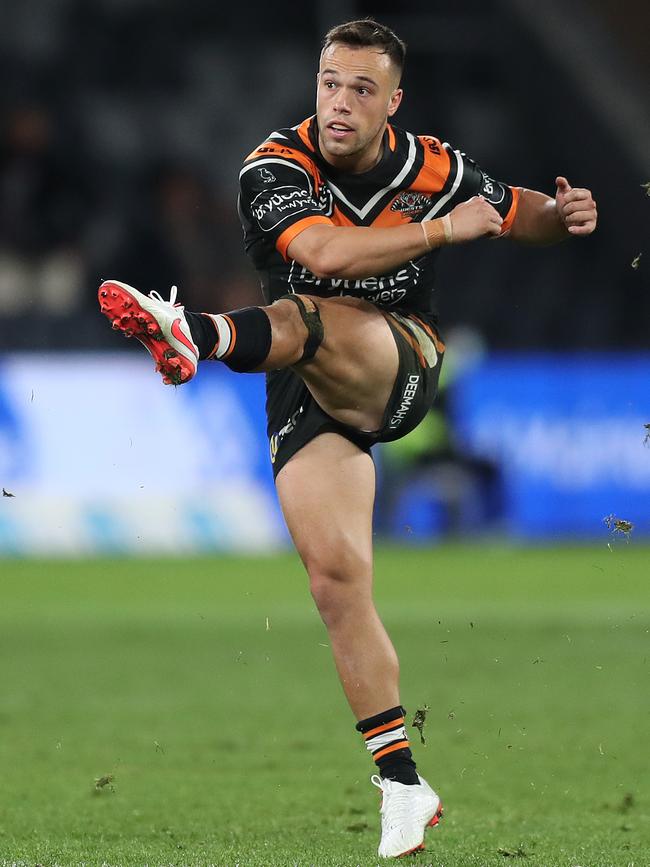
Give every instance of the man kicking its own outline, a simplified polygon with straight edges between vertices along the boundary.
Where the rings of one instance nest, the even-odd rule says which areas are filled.
[[[409,746],[400,698],[398,658],[372,601],[372,520],[375,478],[370,446],[402,437],[421,421],[434,400],[444,349],[432,300],[434,263],[442,246],[508,234],[514,241],[547,244],[594,231],[597,211],[589,190],[572,188],[564,177],[557,177],[556,198],[494,181],[464,154],[428,135],[417,136],[389,124],[404,96],[400,86],[406,46],[392,31],[369,18],[337,26],[325,36],[317,79],[317,114],[293,128],[275,131],[247,158],[241,171],[239,208],[247,251],[259,273],[266,305],[221,313],[190,313],[176,303],[175,286],[169,302],[110,279],[99,287],[100,307],[115,328],[140,340],[150,352],[165,383],[179,385],[194,377],[199,360],[218,360],[237,372],[266,372],[268,432],[278,495],[291,536],[308,573],[313,597],[328,631],[340,680],[366,745],[379,771],[371,780],[382,790],[380,857],[397,857],[424,848],[425,829],[438,823],[443,811],[438,795],[418,774]]]

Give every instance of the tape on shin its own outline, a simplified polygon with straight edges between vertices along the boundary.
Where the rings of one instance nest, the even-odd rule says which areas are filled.
[[[270,321],[264,310],[259,307],[251,307],[213,316],[219,335],[218,346],[213,356],[224,363],[235,372],[247,372],[259,368],[269,355],[272,341],[272,333]]]
[[[318,308],[314,302],[309,299],[293,294],[287,294],[282,296],[279,300],[289,300],[296,304],[300,312],[302,320],[307,329],[308,335],[304,345],[303,353],[299,361],[307,361],[312,359],[324,339],[324,330]]]

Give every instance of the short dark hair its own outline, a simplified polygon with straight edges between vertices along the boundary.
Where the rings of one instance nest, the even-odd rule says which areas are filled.
[[[333,44],[341,44],[353,47],[369,47],[376,48],[388,55],[399,71],[401,77],[405,62],[406,50],[406,43],[397,36],[391,29],[369,17],[347,22],[330,29],[324,38],[322,50],[329,48]]]

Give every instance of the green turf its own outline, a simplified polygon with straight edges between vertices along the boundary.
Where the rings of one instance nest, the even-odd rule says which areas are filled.
[[[378,796],[368,779],[372,770],[335,677],[324,630],[312,607],[301,568],[291,556],[271,559],[220,558],[178,561],[0,562],[0,862],[50,865],[284,865],[353,867],[377,864]],[[442,795],[447,814],[414,864],[454,867],[526,864],[547,867],[650,865],[650,549],[624,541],[595,548],[518,550],[499,547],[444,547],[434,550],[382,550],[377,559],[377,598],[402,660],[403,699],[410,711],[429,703],[426,747],[415,746],[420,769]],[[96,791],[94,780],[109,774],[114,780]]]

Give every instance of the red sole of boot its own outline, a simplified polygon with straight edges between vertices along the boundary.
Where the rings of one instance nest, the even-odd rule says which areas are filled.
[[[113,329],[119,331],[127,338],[136,337],[146,348],[156,363],[156,370],[161,373],[166,384],[179,385],[191,379],[196,370],[187,359],[177,353],[165,339],[159,325],[153,315],[143,309],[135,297],[122,285],[108,281],[101,284],[98,291],[98,297],[101,311],[109,320]]]

